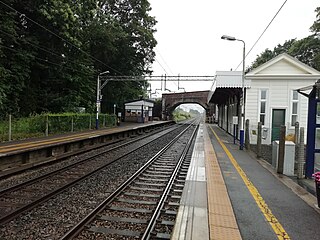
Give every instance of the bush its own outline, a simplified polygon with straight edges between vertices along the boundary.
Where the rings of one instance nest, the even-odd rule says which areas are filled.
[[[48,133],[49,135],[65,133],[74,131],[76,132],[95,128],[95,115],[88,114],[84,113],[80,114],[70,113],[64,113],[62,114],[46,114],[36,115],[25,118],[12,119],[11,127],[12,139],[13,140],[23,139],[35,137],[45,136],[46,134],[47,124],[48,126]],[[99,114],[99,128],[108,127],[113,127],[116,123],[116,115]],[[0,124],[0,141],[3,142],[8,140],[9,128],[9,121],[2,121]]]

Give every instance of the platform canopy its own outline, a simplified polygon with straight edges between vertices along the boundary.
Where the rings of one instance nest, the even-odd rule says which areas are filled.
[[[240,95],[242,91],[242,71],[217,71],[215,77],[211,90],[213,94],[210,101],[211,103],[220,104],[225,104],[231,96],[238,95]],[[250,88],[251,86],[251,80],[249,80],[245,79],[244,83],[244,87],[246,88]]]

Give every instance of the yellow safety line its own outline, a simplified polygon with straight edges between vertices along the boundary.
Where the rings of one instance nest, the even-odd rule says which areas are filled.
[[[220,139],[211,126],[209,126],[212,132],[226,153],[229,158],[231,162],[238,172],[244,182],[261,211],[267,220],[278,237],[278,239],[284,240],[286,239],[290,239],[289,235],[286,232],[275,216],[274,216],[262,197],[256,188],[253,184],[239,165],[235,159],[225,145]]]
[[[80,139],[84,137],[96,136],[100,136],[106,133],[110,132],[110,129],[107,129],[103,131],[90,132],[88,133],[82,133],[76,134],[72,136],[66,136],[54,139],[42,140],[36,140],[32,142],[22,143],[11,145],[0,146],[0,153],[4,153],[6,152],[18,150],[23,149],[27,147],[31,148],[34,147],[42,146],[50,144],[63,142],[66,141],[75,140]],[[125,129],[127,128],[122,128]]]

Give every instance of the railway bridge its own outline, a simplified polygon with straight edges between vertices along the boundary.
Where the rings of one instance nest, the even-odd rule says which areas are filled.
[[[162,118],[164,119],[168,117],[170,118],[172,117],[172,113],[176,107],[177,107],[182,104],[198,104],[203,107],[206,111],[208,115],[212,115],[214,111],[214,104],[210,103],[210,100],[213,94],[213,92],[209,90],[207,91],[183,92],[184,93],[168,93],[162,94],[162,114],[163,114]]]

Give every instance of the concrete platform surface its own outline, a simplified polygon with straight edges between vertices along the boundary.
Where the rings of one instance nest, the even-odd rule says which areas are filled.
[[[233,144],[233,138],[216,125],[208,124],[203,124],[198,133],[193,155],[175,227],[171,239],[243,239],[247,240],[266,239],[308,239],[312,240],[320,239],[320,212],[316,205],[316,197],[304,188],[299,185],[296,180],[277,173],[266,161],[256,159],[252,152],[242,151],[237,144]]]

